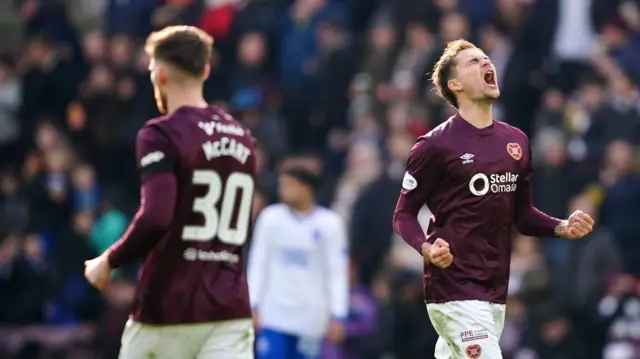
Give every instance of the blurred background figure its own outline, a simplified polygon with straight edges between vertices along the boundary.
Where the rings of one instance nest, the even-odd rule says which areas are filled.
[[[247,275],[254,326],[256,330],[256,356],[260,359],[274,359],[292,357],[311,359],[320,359],[324,342],[339,346],[345,339],[345,322],[349,314],[349,301],[348,250],[344,223],[337,213],[317,205],[315,191],[318,186],[318,176],[308,168],[298,167],[285,168],[279,175],[278,192],[281,203],[266,207],[257,218],[248,259]]]
[[[350,307],[340,344],[326,347],[326,359],[421,359],[432,351],[437,338],[426,317],[421,291],[421,259],[392,233],[391,220],[407,156],[416,138],[446,120],[454,111],[435,97],[426,76],[446,42],[463,36],[479,44],[495,63],[502,93],[494,116],[528,133],[535,154],[534,201],[542,210],[562,218],[576,207],[600,217],[596,231],[582,241],[567,242],[514,235],[511,287],[502,345],[506,358],[639,359],[640,349],[635,332],[640,316],[640,181],[638,148],[640,144],[640,10],[636,0],[269,0],[64,0],[0,0],[0,358],[116,358],[138,271],[137,265],[120,269],[110,286],[101,296],[82,281],[82,262],[99,254],[121,236],[138,203],[138,186],[133,147],[136,132],[147,119],[157,116],[142,40],[153,30],[172,24],[197,25],[216,38],[211,75],[205,86],[206,99],[230,111],[251,129],[258,142],[257,189],[253,207],[254,219],[267,206],[278,201],[278,172],[301,165],[319,176],[316,202],[337,212],[346,226],[351,263]],[[429,209],[424,207],[420,220],[428,223]]]

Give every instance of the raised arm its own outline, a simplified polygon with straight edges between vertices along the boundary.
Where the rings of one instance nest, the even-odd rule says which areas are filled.
[[[136,155],[141,176],[141,196],[139,209],[124,235],[108,249],[108,263],[111,268],[116,268],[132,260],[145,256],[154,245],[159,241],[169,228],[173,219],[177,193],[177,181],[173,171],[173,161],[175,157],[174,147],[159,129],[152,127],[144,127],[139,131],[136,141]]]
[[[433,146],[433,139],[428,137],[419,139],[412,149],[407,164],[407,169],[402,183],[402,187],[393,218],[393,226],[396,233],[406,242],[423,255],[423,245],[428,243],[424,232],[417,218],[419,212],[422,207],[428,200],[433,193],[442,174],[443,170],[437,153]]]

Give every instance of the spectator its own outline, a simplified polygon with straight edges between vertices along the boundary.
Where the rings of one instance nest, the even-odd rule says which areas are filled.
[[[601,225],[611,230],[623,254],[624,271],[638,275],[640,271],[639,243],[635,239],[635,234],[639,230],[637,221],[633,221],[640,209],[637,205],[640,201],[640,179],[635,172],[634,163],[632,162],[634,150],[628,142],[620,141],[614,141],[609,145],[604,169],[601,174],[601,180],[607,188],[601,214]]]
[[[391,216],[412,143],[455,112],[432,92],[428,74],[445,43],[463,36],[479,43],[496,67],[502,95],[494,108],[493,118],[518,126],[530,137],[534,156],[533,202],[542,210],[563,218],[570,207],[601,217],[595,232],[583,241],[565,242],[514,236],[511,289],[502,340],[503,358],[635,358],[639,356],[631,328],[636,327],[640,249],[637,241],[640,194],[636,153],[640,145],[639,66],[640,13],[635,1],[399,0],[273,0],[267,1],[137,0],[0,1],[0,197],[0,358],[23,355],[88,359],[117,357],[120,336],[132,296],[137,267],[123,269],[103,294],[89,289],[81,278],[84,258],[102,252],[123,233],[139,195],[133,144],[139,127],[158,115],[142,40],[154,29],[170,24],[197,24],[217,38],[204,94],[211,103],[229,110],[250,129],[258,141],[254,216],[275,199],[277,169],[299,164],[322,176],[318,204],[332,205],[347,222],[355,272],[359,280],[353,294],[354,321],[378,321],[376,330],[353,334],[339,350],[359,359],[420,358],[431,351],[437,337],[428,323],[420,286],[423,259],[391,233]],[[426,205],[418,216],[424,228],[432,214]]]

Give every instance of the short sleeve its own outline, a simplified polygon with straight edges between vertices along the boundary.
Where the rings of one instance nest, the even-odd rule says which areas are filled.
[[[412,149],[407,162],[407,169],[402,182],[402,195],[411,199],[417,199],[422,205],[433,192],[438,182],[441,178],[442,172],[441,160],[433,143],[433,139],[427,137],[419,139]]]
[[[141,179],[143,180],[156,173],[168,172],[172,172],[174,162],[177,156],[174,145],[170,141],[168,137],[158,128],[154,126],[145,126],[139,130],[136,140],[136,151],[137,165],[141,175]]]

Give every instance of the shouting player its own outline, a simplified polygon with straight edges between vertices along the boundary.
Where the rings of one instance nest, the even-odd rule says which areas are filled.
[[[202,96],[203,83],[208,76],[213,39],[199,29],[187,26],[167,27],[149,36],[145,47],[150,57],[151,78],[158,107],[166,115],[147,122],[137,135],[136,154],[142,182],[140,208],[125,234],[102,255],[86,263],[85,275],[89,282],[101,290],[107,284],[111,270],[138,258],[144,259],[131,315],[123,334],[120,358],[197,359],[253,359],[253,329],[244,266],[243,246],[247,240],[254,187],[254,140],[247,129],[222,110],[208,105]]]
[[[429,318],[440,337],[436,346],[435,359],[464,358],[502,358],[498,342],[503,328],[508,287],[512,232],[513,228],[526,235],[540,237],[556,236],[571,239],[580,238],[592,231],[594,223],[591,217],[577,210],[566,220],[554,219],[533,207],[531,196],[532,162],[528,138],[522,131],[492,118],[492,104],[500,95],[495,67],[483,51],[467,41],[457,40],[449,44],[434,68],[432,78],[434,86],[445,100],[458,110],[457,114],[418,140],[411,152],[393,220],[395,231],[425,257],[424,288]],[[433,213],[426,237],[417,220],[418,212],[425,203]]]

